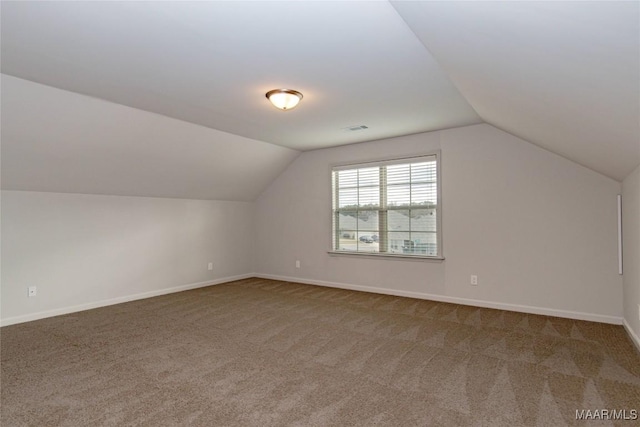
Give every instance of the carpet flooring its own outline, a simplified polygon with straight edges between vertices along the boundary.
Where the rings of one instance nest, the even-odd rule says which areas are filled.
[[[640,410],[640,357],[623,328],[619,326],[260,279],[250,279],[51,318],[1,328],[1,426],[421,426],[425,425],[468,426],[639,425],[639,421],[576,421],[576,410],[627,410]]]

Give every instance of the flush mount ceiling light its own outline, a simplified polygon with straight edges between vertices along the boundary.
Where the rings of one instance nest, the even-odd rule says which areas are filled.
[[[304,96],[298,91],[287,89],[276,89],[270,91],[266,93],[266,96],[273,105],[277,108],[283,110],[289,110],[294,108]]]

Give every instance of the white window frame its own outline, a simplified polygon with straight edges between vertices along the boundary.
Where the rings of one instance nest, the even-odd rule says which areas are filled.
[[[358,162],[353,162],[336,164],[330,165],[329,184],[331,196],[331,220],[330,222],[331,234],[329,254],[334,255],[358,256],[381,258],[395,258],[419,260],[423,261],[434,260],[439,261],[444,260],[444,253],[442,225],[442,185],[441,154],[440,150],[404,157],[394,158],[387,158]],[[436,231],[437,255],[432,255],[380,252],[369,252],[353,250],[338,250],[335,243],[338,231],[335,224],[335,207],[337,203],[333,179],[335,171],[388,165],[419,162],[422,158],[431,160],[435,157],[436,163],[437,196],[436,207]],[[388,211],[381,206],[379,212],[385,212]]]

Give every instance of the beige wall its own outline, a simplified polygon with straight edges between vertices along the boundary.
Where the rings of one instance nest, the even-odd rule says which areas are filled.
[[[467,127],[302,153],[258,198],[255,211],[256,249],[256,271],[265,276],[290,278],[302,281],[470,303],[620,323],[622,314],[622,279],[617,273],[617,219],[616,196],[622,188],[619,183],[487,125],[476,125]],[[330,187],[329,172],[331,164],[415,155],[440,149],[442,153],[444,261],[392,260],[330,255]],[[469,286],[470,274],[479,275],[479,287]],[[295,269],[295,259],[301,260],[301,269]]]
[[[48,193],[2,191],[2,248],[1,317],[3,325],[136,298],[164,293],[177,287],[202,284],[251,273],[253,261],[251,257],[252,221],[253,203]],[[38,296],[27,298],[27,287],[37,285]],[[208,271],[207,262],[214,262],[214,271]]]
[[[180,287],[213,282],[252,273],[332,285],[611,322],[620,322],[623,314],[622,278],[617,274],[616,229],[616,196],[621,190],[621,184],[487,125],[479,125],[304,153],[285,170],[254,203],[6,191],[2,192],[2,252],[1,319],[4,324],[167,292]],[[332,164],[420,154],[437,150],[442,151],[444,261],[389,260],[330,255],[330,168]],[[638,223],[638,199],[638,170],[625,181],[625,294],[627,322],[637,331],[638,277]],[[38,297],[27,298],[27,286],[38,285]],[[477,288],[468,285],[471,273],[480,276]],[[205,269],[209,261],[216,263],[213,273]],[[295,259],[301,260],[301,269],[295,269]]]
[[[635,335],[636,342],[640,347],[640,321],[639,317],[640,303],[640,166],[623,181],[623,241],[624,291],[624,317],[627,324]]]

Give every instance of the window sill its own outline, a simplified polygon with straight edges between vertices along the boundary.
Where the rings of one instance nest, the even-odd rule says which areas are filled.
[[[410,255],[398,254],[372,253],[358,252],[336,251],[328,251],[329,256],[365,257],[372,258],[377,258],[394,259],[406,261],[407,260],[419,261],[436,262],[441,262],[446,259],[443,257],[431,257]]]

